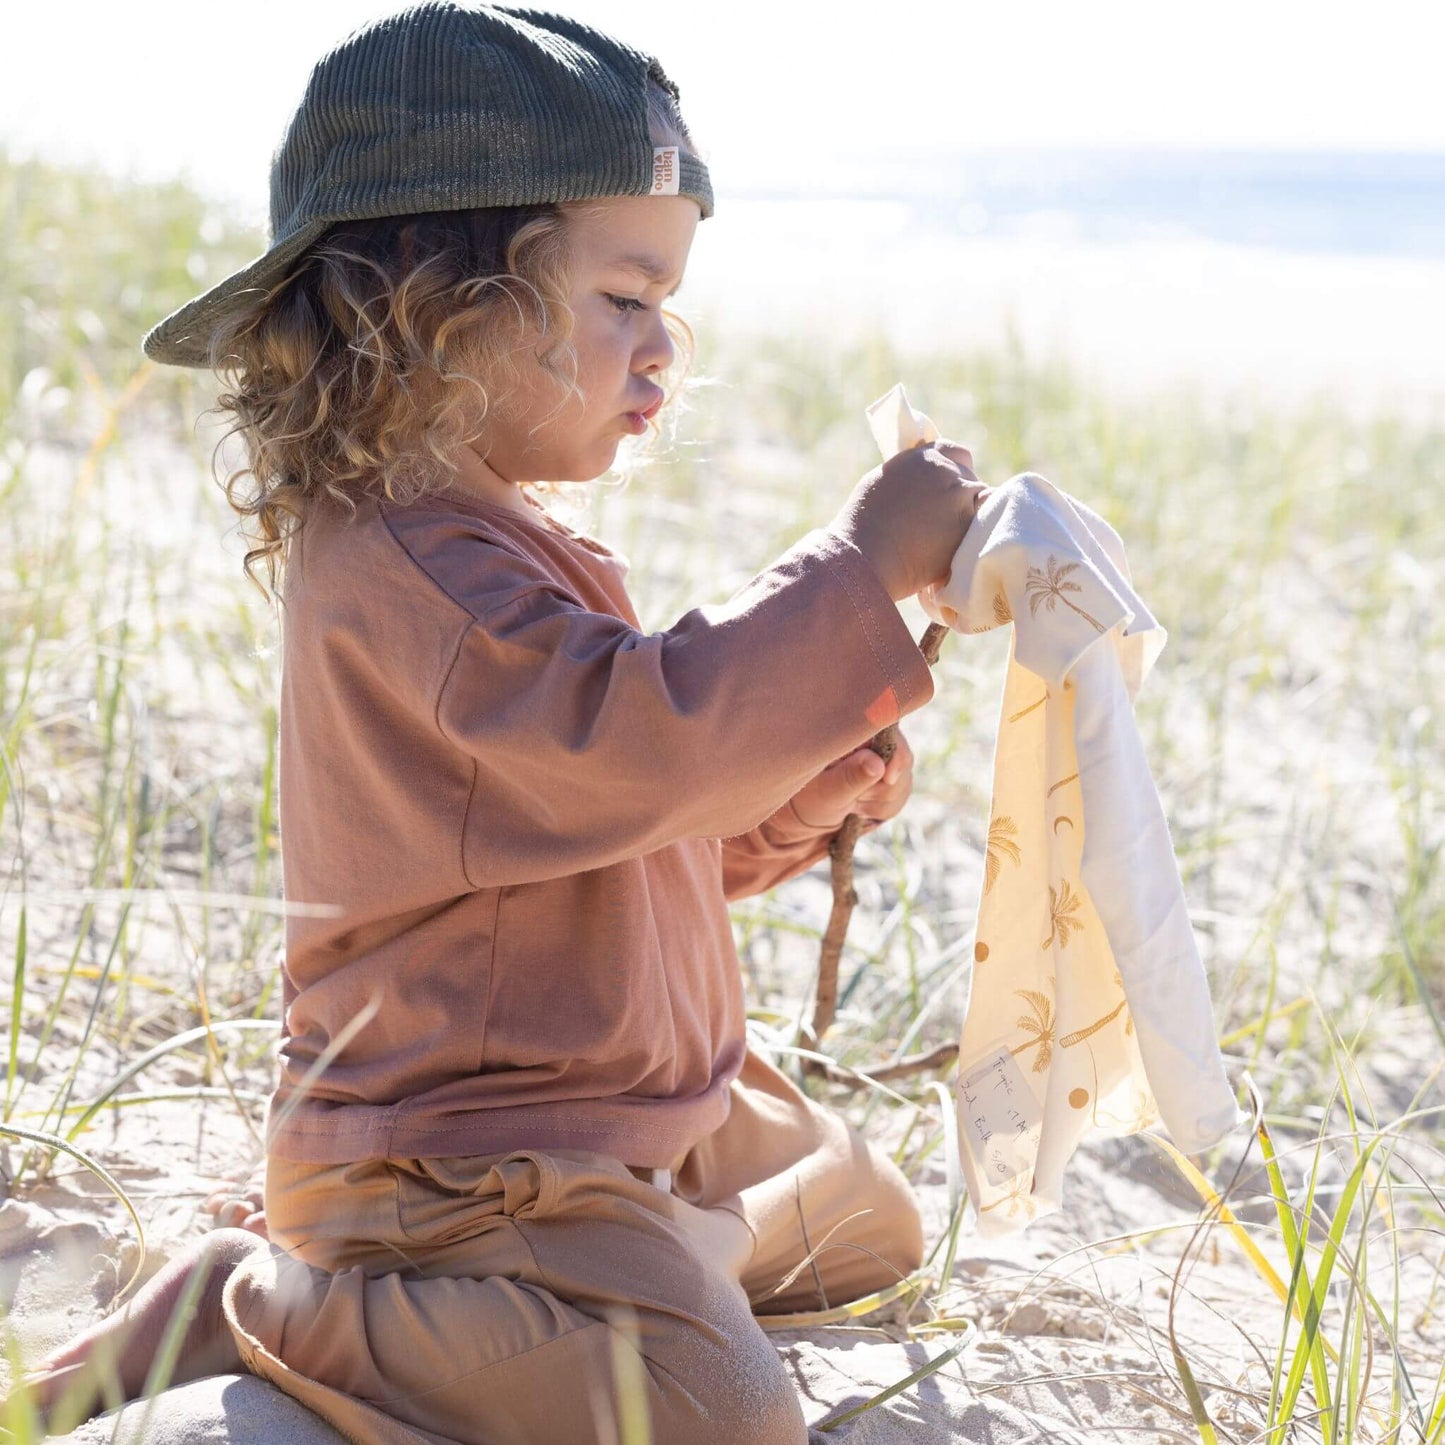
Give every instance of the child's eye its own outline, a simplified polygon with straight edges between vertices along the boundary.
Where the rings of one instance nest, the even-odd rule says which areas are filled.
[[[603,293],[606,298],[619,312],[638,311],[646,310],[646,305],[639,299],[619,296],[608,293]]]

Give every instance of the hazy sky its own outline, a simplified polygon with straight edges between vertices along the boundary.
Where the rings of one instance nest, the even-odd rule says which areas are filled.
[[[858,150],[910,144],[922,150],[1019,146],[1260,147],[1445,150],[1438,64],[1445,27],[1437,1],[1215,0],[1190,6],[1147,0],[992,0],[986,4],[925,0],[861,7],[796,0],[648,3],[639,0],[557,0],[556,6],[657,54],[676,82],[719,193],[794,180],[806,190],[812,164],[837,174],[837,158]],[[86,157],[151,176],[188,172],[209,191],[238,199],[254,220],[263,217],[268,161],[316,58],[362,21],[401,6],[375,0],[253,0],[218,5],[197,0],[73,0],[69,4],[10,5],[0,26],[8,71],[0,97],[0,137],[20,151]]]

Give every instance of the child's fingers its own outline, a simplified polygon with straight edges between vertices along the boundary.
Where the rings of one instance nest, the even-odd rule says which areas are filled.
[[[895,783],[904,773],[912,770],[915,755],[901,731],[898,735],[897,746],[894,753],[888,762],[887,768],[883,776],[883,782],[890,784]]]
[[[841,760],[847,776],[860,785],[868,786],[878,781],[884,774],[886,765],[880,755],[870,747],[863,746]]]
[[[973,458],[969,449],[946,439],[941,439],[931,445],[960,468],[971,481],[980,481],[975,471]]]

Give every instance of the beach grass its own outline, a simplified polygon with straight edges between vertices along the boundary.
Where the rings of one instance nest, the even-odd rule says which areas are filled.
[[[826,524],[874,456],[862,408],[897,380],[994,485],[1024,469],[1041,473],[1097,509],[1126,540],[1134,585],[1171,637],[1136,706],[1205,957],[1225,1055],[1258,1104],[1253,1138],[1171,1166],[1200,1190],[1192,1225],[1091,1241],[1081,1257],[1163,1245],[1174,1290],[1151,1389],[1180,1429],[1202,1440],[1445,1441],[1439,1288],[1406,1307],[1403,1278],[1439,1277],[1445,1189],[1438,1071],[1445,1052],[1445,772],[1442,761],[1445,419],[1348,418],[1327,394],[1291,410],[1243,395],[1209,406],[1183,387],[1127,403],[1019,348],[898,352],[883,334],[841,347],[818,335],[741,333],[721,314],[698,314],[698,373],[663,440],[574,514],[630,558],[629,587],[646,630],[727,595],[809,528]],[[240,570],[241,544],[212,475],[211,379],[144,362],[138,339],[158,317],[261,250],[261,240],[187,190],[0,158],[0,860],[0,994],[5,1000],[0,1199],[40,1198],[61,1171],[100,1170],[126,1196],[126,1164],[150,1148],[157,1115],[257,1147],[280,1003],[276,972],[283,941],[276,792],[278,662],[275,620]],[[903,722],[918,759],[906,812],[858,844],[859,904],[846,950],[829,1056],[857,1072],[957,1038],[968,979],[1006,633],[946,640],[933,704]],[[949,1364],[973,1332],[947,1091],[944,1072],[876,1087],[807,1086],[890,1146],[911,1179],[950,1182],[948,1226],[933,1239],[929,1288],[890,1303],[899,1329],[936,1345],[933,1369]],[[793,1071],[830,891],[824,868],[733,908],[756,1039]],[[1231,1375],[1171,1323],[1204,1251],[1237,1251],[1278,1310]],[[646,1433],[634,1386],[619,1364],[628,1445]],[[15,1440],[38,1439],[19,1402],[2,1425]],[[1009,1316],[1051,1285],[1052,1275],[1022,1284]],[[918,636],[927,618],[911,600],[903,606]],[[12,1375],[24,1352],[5,1330]]]

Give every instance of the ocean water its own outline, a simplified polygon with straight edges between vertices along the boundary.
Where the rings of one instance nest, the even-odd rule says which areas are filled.
[[[1142,238],[1202,238],[1232,245],[1349,256],[1445,257],[1445,153],[1398,153],[1291,151],[1038,151],[946,154],[922,158],[903,151],[852,159],[851,194],[904,207],[911,225],[935,231],[1003,237],[1033,234],[1043,227],[1088,243],[1126,243]],[[824,176],[815,184],[819,194],[839,194],[838,176]]]
[[[819,166],[804,186],[731,186],[726,170],[713,169],[718,213],[700,226],[679,305],[695,322],[763,329],[791,326],[841,335],[880,325],[906,345],[969,347],[1016,341],[1031,357],[1062,356],[1099,381],[1144,392],[1185,379],[1207,393],[1295,401],[1325,392],[1342,407],[1430,414],[1445,411],[1445,153],[1039,151],[955,154],[878,153]]]

